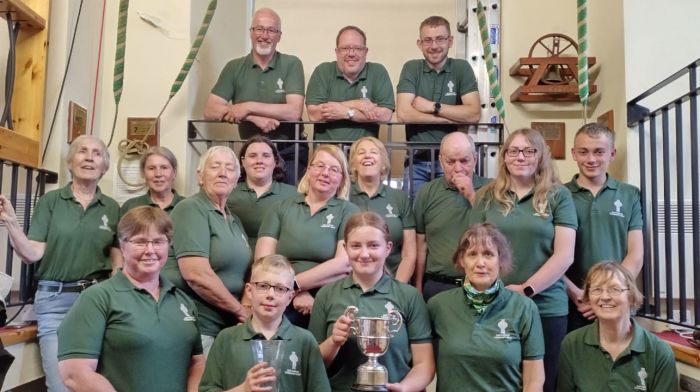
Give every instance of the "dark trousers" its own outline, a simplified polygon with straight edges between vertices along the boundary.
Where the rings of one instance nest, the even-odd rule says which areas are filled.
[[[459,286],[455,284],[451,284],[438,281],[432,280],[426,277],[424,281],[423,288],[423,297],[426,302],[433,296],[441,292],[452,289]]]
[[[558,361],[562,342],[567,332],[567,316],[560,316],[556,317],[540,317],[542,325],[544,338],[545,348],[544,366],[545,376],[544,392],[554,392],[556,388],[556,380],[558,372]]]
[[[569,310],[567,328],[567,332],[573,331],[584,326],[590,325],[595,320],[589,320],[584,317],[578,310],[575,304],[571,301],[569,301]]]
[[[278,148],[280,151],[280,155],[285,163],[286,174],[285,175],[284,182],[290,185],[296,186],[306,170],[308,159],[308,147],[306,143],[299,144],[298,169],[297,175],[295,177],[295,163],[296,159],[295,154],[295,148],[293,143],[278,143]]]

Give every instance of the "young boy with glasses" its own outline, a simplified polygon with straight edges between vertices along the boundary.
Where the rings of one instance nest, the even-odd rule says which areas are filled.
[[[199,391],[247,391],[256,390],[276,380],[276,391],[293,391],[329,392],[330,388],[324,365],[315,339],[310,332],[293,325],[282,315],[294,296],[294,270],[287,259],[280,255],[270,255],[261,258],[253,263],[250,282],[246,284],[245,289],[251,300],[252,318],[242,324],[223,330],[217,337],[211,349],[200,385]],[[251,348],[252,340],[283,340],[283,351],[277,372],[265,362],[256,364]]]

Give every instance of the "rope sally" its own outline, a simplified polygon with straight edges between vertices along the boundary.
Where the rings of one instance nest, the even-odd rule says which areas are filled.
[[[118,144],[119,158],[117,166],[117,172],[123,183],[131,187],[144,187],[146,183],[132,183],[125,179],[121,169],[123,160],[137,160],[146,153],[149,147],[145,141],[159,120],[170,102],[180,89],[186,78],[197,56],[217,7],[217,0],[211,0],[190,50],[180,70],[171,87],[168,98],[161,110],[141,140],[132,140],[124,139]],[[114,134],[119,102],[122,92],[126,28],[126,16],[128,12],[128,0],[121,0],[119,24],[117,40],[117,58],[115,62],[114,95],[117,108],[112,129],[112,137]],[[126,4],[124,11],[124,19],[122,22],[122,7]]]
[[[587,109],[589,94],[588,71],[588,60],[587,53],[588,49],[587,26],[587,0],[577,0],[577,24],[578,46],[578,77],[579,97],[583,107],[583,115],[584,123],[587,123]]]
[[[490,89],[490,94],[493,99],[502,121],[505,122],[506,117],[504,103],[501,92],[500,83],[496,74],[496,68],[494,64],[489,35],[489,31],[486,20],[483,3],[479,0],[477,3],[477,15],[485,60],[489,77]]]

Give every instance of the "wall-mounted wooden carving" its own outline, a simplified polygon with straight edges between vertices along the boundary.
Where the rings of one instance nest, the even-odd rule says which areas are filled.
[[[511,96],[511,102],[548,102],[557,101],[574,102],[579,101],[578,92],[578,45],[574,40],[564,34],[552,33],[543,36],[536,40],[530,49],[528,57],[519,58],[518,62],[510,68],[510,76],[522,76],[527,78],[523,86],[518,87]],[[597,92],[597,87],[589,78],[589,90],[591,94]],[[596,62],[596,57],[588,57],[588,64],[589,70]]]

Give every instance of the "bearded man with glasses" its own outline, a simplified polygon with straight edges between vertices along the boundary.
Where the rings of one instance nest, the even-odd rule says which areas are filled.
[[[432,16],[422,22],[419,29],[420,37],[417,41],[418,48],[422,51],[424,59],[410,60],[404,64],[397,88],[397,117],[399,121],[409,123],[423,123],[419,125],[406,125],[406,140],[412,142],[424,142],[428,145],[408,152],[413,155],[413,164],[410,170],[405,170],[403,188],[414,196],[420,187],[434,177],[441,177],[444,173],[437,160],[438,153],[431,154],[430,145],[437,146],[444,135],[457,129],[456,123],[474,123],[480,120],[480,101],[477,82],[473,70],[467,61],[448,57],[448,53],[453,44],[449,23],[444,17]],[[436,159],[433,167],[431,156]],[[405,167],[409,165],[408,158]]]
[[[314,140],[352,141],[368,136],[378,137],[379,127],[378,122],[390,122],[395,107],[393,89],[388,73],[383,65],[366,61],[368,51],[365,32],[355,26],[346,26],[341,29],[336,38],[336,61],[323,63],[317,66],[310,78],[307,90],[306,103],[309,119],[313,121],[324,121],[325,123],[315,125]]]
[[[251,54],[229,61],[223,69],[207,100],[204,110],[204,117],[208,120],[216,120],[239,124],[238,130],[241,139],[247,139],[256,134],[263,134],[272,140],[289,140],[295,138],[295,124],[280,124],[280,121],[300,121],[302,116],[304,97],[304,75],[302,63],[296,56],[280,53],[275,49],[282,36],[280,16],[269,8],[262,8],[255,12],[249,32],[252,45]],[[285,182],[294,185],[306,166],[308,151],[305,143],[299,143],[299,168],[296,178],[294,171],[294,143],[281,143],[277,145],[288,169]],[[303,128],[301,127],[299,137],[304,140]]]

